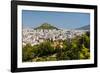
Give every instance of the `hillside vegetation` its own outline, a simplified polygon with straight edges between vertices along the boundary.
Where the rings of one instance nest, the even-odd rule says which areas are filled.
[[[42,25],[36,28],[34,28],[35,30],[40,29],[59,29],[55,27],[50,24],[46,23],[43,23]]]
[[[46,40],[43,42],[39,44],[33,46],[30,44],[25,45],[27,46],[23,46],[22,51],[22,61],[25,62],[32,62],[47,61],[52,61],[67,60],[77,60],[86,59],[90,59],[90,34],[88,33],[86,33],[81,36],[77,36],[72,39],[62,40],[53,41],[51,40]],[[45,24],[44,24],[45,26],[47,25]],[[39,28],[41,28],[40,26]],[[70,40],[72,41],[69,41]]]

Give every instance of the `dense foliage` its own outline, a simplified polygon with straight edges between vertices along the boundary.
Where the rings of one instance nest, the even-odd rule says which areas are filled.
[[[23,46],[22,51],[22,61],[24,62],[31,61],[29,62],[33,61],[31,62],[40,61],[50,61],[65,60],[76,60],[85,59],[89,59],[90,57],[90,34],[88,33],[86,33],[81,36],[77,36],[72,39],[68,40],[70,39],[64,40],[56,40],[58,41],[47,40],[42,43],[32,46],[31,44],[26,44],[28,45]]]

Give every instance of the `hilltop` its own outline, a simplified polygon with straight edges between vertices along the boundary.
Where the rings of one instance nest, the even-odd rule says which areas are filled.
[[[52,25],[47,23],[44,23],[38,27],[34,28],[35,30],[40,29],[57,29],[58,31],[58,28],[53,26]]]

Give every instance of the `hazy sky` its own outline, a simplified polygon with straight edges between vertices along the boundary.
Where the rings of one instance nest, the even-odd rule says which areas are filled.
[[[88,13],[82,13],[68,12],[52,12],[48,11],[50,12],[46,11],[41,11],[27,10],[23,10],[22,13],[22,23],[24,27],[28,26],[29,27],[33,27],[34,28],[39,26],[44,23],[48,23],[53,25],[54,26],[58,28],[69,29],[77,28],[87,25],[91,24],[90,23],[90,14]]]

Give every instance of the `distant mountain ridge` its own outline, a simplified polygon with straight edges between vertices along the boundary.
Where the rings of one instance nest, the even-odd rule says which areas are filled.
[[[25,28],[30,29],[35,29],[33,30],[42,29],[54,29],[59,30],[60,28],[55,27],[48,23],[44,23],[39,26],[35,28],[31,27],[26,27],[28,26],[23,27],[24,30],[24,28],[27,29]],[[86,25],[78,28],[73,29],[75,30],[90,30],[90,25]],[[67,28],[66,27],[66,29],[67,29]]]
[[[34,28],[35,30],[40,29],[57,29],[58,31],[58,28],[53,26],[52,25],[47,23],[44,23],[38,27]]]
[[[76,28],[76,30],[90,30],[90,25],[86,25],[79,28]]]

